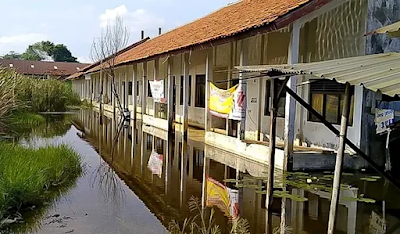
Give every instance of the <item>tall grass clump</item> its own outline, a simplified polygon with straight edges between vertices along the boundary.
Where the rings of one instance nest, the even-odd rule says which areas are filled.
[[[19,101],[16,97],[17,88],[22,84],[23,79],[17,74],[13,71],[9,69],[0,68],[0,122],[2,122],[9,117],[11,113],[21,106]]]
[[[18,99],[23,102],[27,105],[30,111],[35,112],[60,112],[65,111],[71,106],[80,106],[80,99],[78,95],[73,91],[71,86],[68,82],[52,79],[47,79],[43,80],[41,79],[25,78],[21,83],[21,84],[18,88]]]
[[[27,148],[20,145],[0,142],[0,221],[8,216],[17,212],[23,207],[40,204],[47,200],[46,195],[51,188],[61,185],[79,176],[82,172],[80,156],[74,151],[66,145],[52,146],[48,146],[35,149],[33,148]]]

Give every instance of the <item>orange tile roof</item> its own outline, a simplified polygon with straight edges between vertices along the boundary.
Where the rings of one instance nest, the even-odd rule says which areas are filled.
[[[287,25],[293,21],[331,1],[332,0],[243,0],[241,1],[224,7],[204,17],[149,40],[117,56],[116,65],[121,65],[132,62],[151,58],[156,56],[179,51],[183,49],[190,49],[196,46],[206,46],[219,39],[227,38],[249,31],[253,29],[260,28],[267,25],[271,27],[270,31]],[[100,65],[87,71],[87,73],[93,72],[100,69]],[[301,11],[294,11],[303,7],[308,8]]]
[[[142,59],[199,44],[234,35],[247,30],[265,25],[274,21],[279,17],[300,6],[312,0],[244,0],[237,3],[229,5],[204,17],[152,39],[141,45],[120,55],[118,59],[119,63],[124,63]]]

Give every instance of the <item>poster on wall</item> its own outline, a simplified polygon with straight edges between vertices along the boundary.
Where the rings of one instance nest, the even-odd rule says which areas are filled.
[[[223,118],[227,118],[235,120],[240,120],[245,116],[246,106],[245,108],[246,96],[244,91],[245,89],[245,84],[238,84],[227,90],[217,88],[214,84],[210,83],[210,95],[209,110],[212,115]]]
[[[164,92],[164,80],[156,80],[152,81],[149,81],[150,85],[151,93],[154,101],[157,102],[161,103],[165,103]]]
[[[228,217],[232,220],[236,220],[239,216],[239,191],[234,189],[229,188],[217,181],[207,176],[207,196],[206,203],[208,207],[216,206]]]
[[[163,159],[163,155],[156,153],[158,152],[153,151],[152,152],[149,159],[148,163],[148,167],[152,174],[155,174],[158,175],[161,179],[162,173]]]

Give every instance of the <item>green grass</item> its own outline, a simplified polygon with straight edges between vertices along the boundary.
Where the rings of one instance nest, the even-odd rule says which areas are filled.
[[[46,119],[41,115],[33,113],[27,112],[22,112],[18,111],[18,112],[13,113],[10,118],[12,124],[24,125],[35,126],[42,124],[46,122]]]
[[[22,208],[33,205],[40,205],[49,198],[45,195],[53,188],[74,179],[82,173],[81,162],[80,156],[73,150],[66,145],[41,147],[37,149],[27,148],[20,145],[6,143],[0,142],[0,220],[16,212]]]

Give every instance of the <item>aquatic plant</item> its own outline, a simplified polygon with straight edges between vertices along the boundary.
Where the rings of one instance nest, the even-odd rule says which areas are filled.
[[[82,173],[81,158],[78,154],[69,147],[65,145],[40,147],[36,149],[32,148],[27,148],[19,145],[0,142],[0,220],[16,213],[23,207],[42,204],[41,203],[47,199],[46,195],[50,189],[65,183],[78,176]]]
[[[214,219],[215,210],[212,208],[203,208],[199,198],[192,196],[189,201],[189,208],[191,212],[195,213],[195,216],[190,218],[186,218],[181,225],[175,220],[171,221],[169,224],[168,229],[171,234],[220,234],[221,230],[219,226],[215,224],[215,217]],[[232,234],[250,234],[250,225],[246,219],[239,218],[239,219],[232,221],[232,226],[230,232]]]

